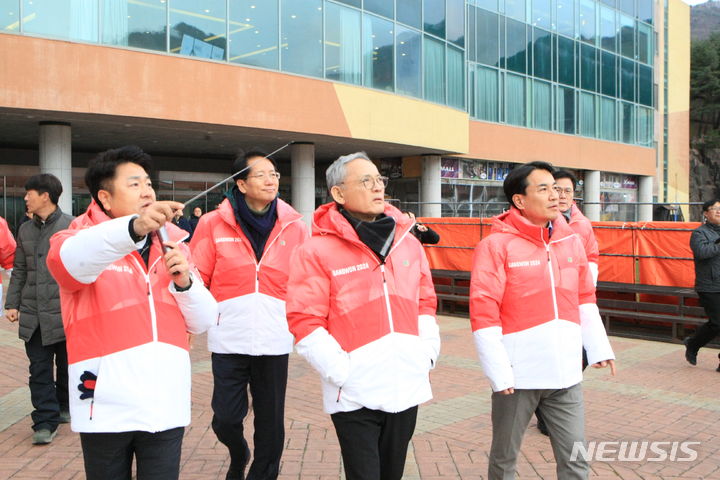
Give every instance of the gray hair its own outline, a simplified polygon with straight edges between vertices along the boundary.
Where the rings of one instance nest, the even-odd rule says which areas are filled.
[[[371,161],[368,156],[364,151],[358,152],[339,157],[326,169],[326,181],[328,190],[330,190],[333,186],[340,185],[343,181],[346,175],[346,164],[357,159],[364,159],[368,161]]]

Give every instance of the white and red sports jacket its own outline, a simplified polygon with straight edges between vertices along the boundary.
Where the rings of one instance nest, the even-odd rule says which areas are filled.
[[[419,242],[410,232],[413,222],[396,208],[386,204],[384,213],[395,218],[396,228],[394,242],[384,263],[366,246],[333,202],[318,208],[314,214],[313,237],[298,250],[291,267],[287,301],[288,321],[296,340],[297,351],[321,374],[325,411],[331,413],[356,410],[363,407],[390,412],[399,412],[433,398],[428,374],[437,359],[440,347],[439,330],[435,319],[436,297],[426,256]]]
[[[267,240],[260,262],[256,257],[251,244],[236,220],[233,208],[229,200],[225,199],[217,209],[201,217],[192,238],[191,247],[195,263],[205,284],[218,302],[220,315],[208,333],[208,348],[211,352],[255,355],[282,355],[292,352],[293,340],[288,328],[285,307],[288,274],[292,256],[296,248],[309,238],[309,233],[301,215],[281,199],[277,199],[277,221]]]
[[[579,210],[577,206],[573,203],[571,207],[571,215],[568,223],[571,228],[580,238],[584,247],[593,279],[594,286],[598,281],[599,250],[598,243],[594,234],[590,220]]]
[[[533,225],[514,207],[493,219],[492,233],[480,242],[474,252],[470,294],[470,312],[473,334],[482,367],[495,392],[512,387],[519,389],[558,389],[572,386],[582,381],[582,346],[586,348],[589,364],[614,358],[595,300],[595,290],[582,242],[563,219],[553,220],[552,238],[548,238],[548,229]]]
[[[17,247],[15,239],[10,231],[7,221],[4,218],[0,217],[0,267],[6,270],[10,270],[13,268],[15,252]],[[2,291],[2,287],[0,284],[0,294]]]
[[[190,424],[191,368],[187,333],[202,333],[217,319],[217,304],[195,273],[191,288],[178,293],[162,258],[163,252],[157,237],[153,238],[147,267],[136,250],[145,244],[145,238],[137,245],[129,235],[129,223],[133,216],[110,219],[93,200],[86,213],[73,220],[69,228],[51,236],[47,265],[60,287],[61,304],[68,349],[70,404],[73,430],[79,432],[161,431]],[[178,242],[188,234],[168,222],[166,227],[171,240]],[[189,259],[189,248],[179,244]]]

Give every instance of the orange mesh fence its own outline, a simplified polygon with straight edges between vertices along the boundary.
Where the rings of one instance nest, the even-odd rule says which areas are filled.
[[[593,222],[594,231],[600,248],[599,281],[685,287],[691,287],[694,283],[694,268],[689,243],[690,233],[700,225],[695,222]],[[425,250],[432,269],[470,271],[474,246],[490,232],[490,219],[468,218],[425,218],[417,220],[429,226],[441,236],[438,245],[426,245]]]

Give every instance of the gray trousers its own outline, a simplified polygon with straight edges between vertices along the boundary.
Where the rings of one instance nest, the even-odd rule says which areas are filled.
[[[584,409],[581,383],[568,388],[553,390],[529,389],[516,389],[512,395],[492,394],[492,423],[493,435],[489,461],[488,480],[514,480],[516,473],[516,463],[523,436],[534,412],[538,406],[542,409],[543,416],[550,434],[550,440],[557,465],[557,478],[561,480],[588,479],[589,467],[581,455],[574,461],[570,461],[574,442],[584,442]]]

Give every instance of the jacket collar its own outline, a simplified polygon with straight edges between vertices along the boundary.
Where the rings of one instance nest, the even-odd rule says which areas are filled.
[[[302,215],[280,198],[277,198],[276,213],[277,211],[277,221],[280,225],[282,229],[288,224],[302,218]],[[217,208],[218,214],[226,223],[232,226],[238,226],[235,218],[235,214],[233,206],[229,197],[226,197]]]
[[[34,215],[33,218],[34,223],[38,226],[40,226],[43,224],[51,224],[55,222],[62,215],[62,211],[58,205],[55,210],[43,221],[38,216]]]
[[[317,208],[313,215],[312,231],[314,235],[334,235],[356,244],[365,245],[360,239],[355,230],[339,211],[335,202],[330,202]],[[410,218],[395,207],[385,202],[384,214],[394,218],[396,223],[394,242],[395,243],[410,230],[414,223]]]
[[[492,233],[498,232],[509,233],[521,236],[535,243],[542,245],[562,239],[574,234],[565,220],[559,214],[556,219],[552,221],[552,239],[549,235],[549,229],[546,227],[539,227],[529,222],[520,212],[517,208],[511,206],[510,210],[493,218]]]

